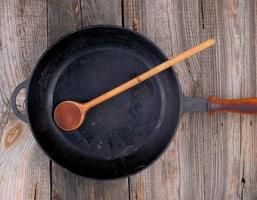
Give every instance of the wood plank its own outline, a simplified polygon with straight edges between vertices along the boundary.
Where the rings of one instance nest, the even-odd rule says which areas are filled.
[[[203,139],[204,147],[204,155],[203,159],[205,178],[204,186],[205,190],[205,198],[215,199],[216,198],[225,199],[225,192],[227,189],[227,181],[230,175],[227,176],[226,165],[232,163],[233,159],[229,162],[225,162],[228,157],[228,146],[229,141],[233,141],[229,137],[228,131],[233,129],[235,137],[239,135],[238,126],[232,127],[238,123],[239,123],[239,115],[228,118],[227,114],[218,114],[211,117],[207,117],[203,119],[204,127],[204,135]],[[214,37],[217,41],[217,45],[209,52],[205,52],[202,54],[201,65],[205,66],[202,70],[203,75],[202,78],[203,90],[204,96],[213,95],[224,98],[229,96],[234,97],[231,93],[227,95],[226,86],[226,75],[227,77],[225,60],[224,56],[226,47],[225,43],[224,16],[222,11],[225,9],[220,0],[212,2],[208,0],[209,1],[203,1],[203,15],[204,29],[202,35],[203,38],[208,37]]]
[[[11,1],[0,0],[0,55],[1,59],[0,66],[0,134],[1,138],[0,149],[0,199],[6,200],[15,199],[50,199],[50,184],[49,159],[42,153],[31,134],[27,124],[23,123],[15,116],[11,110],[9,101],[11,93],[15,87],[22,81],[28,78],[35,63],[43,51],[46,47],[46,38],[47,34],[46,29],[46,4],[45,0],[31,1],[33,0],[21,1],[9,0]],[[24,100],[24,93],[18,97]]]
[[[148,36],[169,55],[173,55],[201,40],[211,37],[217,39],[218,43],[215,48],[205,51],[200,55],[175,67],[184,93],[190,96],[203,96],[214,95],[224,98],[236,98],[256,95],[256,58],[256,51],[251,56],[251,50],[257,48],[251,43],[256,41],[256,29],[253,30],[252,25],[257,17],[253,13],[256,9],[256,4],[254,11],[253,1],[218,1],[204,0],[196,2],[175,0],[171,1],[151,1],[125,0],[124,7],[125,15],[125,25]],[[233,114],[220,114],[210,117],[205,113],[197,113],[193,114],[186,114],[181,121],[177,134],[167,152],[149,169],[131,178],[131,199],[227,199],[256,198],[254,183],[256,182],[255,157],[256,150],[254,133],[256,120],[252,117]]]
[[[48,0],[48,31],[48,46],[64,35],[77,29],[81,27],[81,7],[80,0],[66,0],[62,1],[54,0]]]
[[[204,23],[205,28],[202,34],[205,37],[214,37],[218,39],[218,44],[213,52],[207,52],[203,57],[201,64],[205,66],[203,72],[204,94],[211,93],[223,98],[237,98],[250,96],[254,95],[255,89],[250,87],[255,84],[255,78],[251,75],[251,71],[255,66],[250,66],[251,58],[250,50],[251,14],[251,1],[220,1],[203,1]],[[208,119],[204,118],[204,134],[204,143],[205,158],[204,167],[206,176],[205,181],[205,199],[239,199],[243,198],[244,190],[244,185],[241,181],[244,171],[244,147],[243,142],[252,129],[249,125],[252,117],[233,114],[219,114]]]
[[[121,0],[114,0],[110,1],[100,0],[83,0],[81,1],[82,19],[82,24],[83,26],[92,25],[103,24],[118,25],[122,26],[122,13]]]
[[[202,114],[198,113],[196,114],[185,114],[182,119],[177,134],[170,146],[162,157],[148,169],[137,175],[132,177],[130,181],[131,195],[131,199],[202,199],[204,195],[204,188],[200,186],[204,184],[203,173],[202,169],[203,165],[201,161],[203,146],[200,141],[202,140]],[[145,35],[151,39],[169,56],[175,55],[192,46],[199,42],[200,36],[201,24],[198,22],[201,21],[200,15],[201,11],[199,1],[193,3],[189,0],[178,1],[166,1],[168,0],[153,1],[125,0],[124,5],[125,17],[124,22],[125,26],[129,27]],[[201,96],[202,87],[201,82],[201,74],[200,57],[199,55],[175,66],[175,70],[178,74],[182,88],[185,94],[192,96]]]
[[[256,116],[242,116],[242,131],[241,136],[242,140],[241,143],[241,164],[240,179],[241,185],[240,190],[243,199],[257,199],[257,190],[256,186],[257,178],[257,159],[256,157],[257,153],[257,149],[256,145],[257,141],[256,131],[257,125],[257,121]],[[244,61],[243,72],[242,88],[241,95],[244,96],[257,96],[256,86],[257,76],[256,78],[257,59],[256,61],[257,53],[257,48],[256,50],[257,42],[257,1],[247,1],[245,5],[244,11],[249,20],[246,27],[242,26],[241,30],[245,36],[246,41],[242,42],[242,48],[244,48]]]
[[[220,97],[244,97],[256,95],[256,60],[257,28],[256,17],[257,3],[250,0],[242,1],[233,1],[205,0],[192,3],[190,0],[154,1],[124,0],[125,18],[125,25],[144,34],[153,40],[169,55],[174,55],[208,37],[215,37],[218,41],[218,45],[213,49],[207,51],[177,66],[176,69],[184,92],[191,96],[202,96],[206,97],[212,93]],[[131,199],[256,199],[256,141],[255,131],[257,122],[254,117],[225,114],[220,114],[209,118],[206,114],[185,114],[182,120],[176,137],[166,153],[149,169],[135,176],[130,179]],[[18,83],[28,77],[34,64],[47,45],[46,40],[46,1],[7,1],[1,0],[0,5],[0,55],[2,59],[0,65],[0,131],[1,138],[0,153],[0,199],[50,199],[49,172],[49,161],[35,143],[32,137],[27,125],[19,121],[11,112],[9,102],[11,92]],[[81,24],[81,13],[83,17],[83,24],[109,23],[120,24],[121,18],[111,17],[106,14],[112,10],[106,1],[89,1],[80,3],[79,1],[48,1],[49,24],[48,31],[48,45],[67,32],[73,30]],[[53,164],[52,173],[52,199],[128,199],[127,179],[110,182],[90,181],[72,174]],[[114,15],[120,16],[119,9],[114,9]],[[114,5],[120,5],[120,1],[115,1]],[[200,16],[202,10],[204,18]]]
[[[121,25],[122,18],[121,15],[121,2],[117,0],[113,1],[111,5],[106,1],[93,1],[66,0],[63,4],[63,0],[50,0],[48,3],[48,14],[49,18],[48,25],[48,42],[50,44],[60,36],[74,30],[82,25],[85,26],[95,24],[110,24]],[[105,199],[119,199],[123,200],[129,198],[128,187],[128,179],[123,179],[115,181],[95,181],[80,177],[69,172],[56,164],[52,163],[52,199],[55,200],[68,200],[73,199],[80,200],[88,199],[92,200]]]

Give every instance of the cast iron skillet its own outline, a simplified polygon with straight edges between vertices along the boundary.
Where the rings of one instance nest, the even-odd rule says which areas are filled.
[[[139,172],[159,157],[171,141],[182,114],[187,111],[207,111],[208,104],[206,99],[193,99],[184,96],[181,92],[179,84],[171,68],[137,86],[89,111],[87,119],[79,129],[73,132],[64,132],[57,128],[52,118],[53,110],[58,103],[65,100],[88,101],[159,64],[167,59],[163,52],[149,40],[143,36],[130,30],[114,26],[90,26],[72,33],[62,38],[45,52],[36,65],[30,79],[17,86],[12,95],[11,102],[14,113],[22,120],[29,124],[35,138],[44,151],[55,161],[65,168],[79,175],[99,179],[107,179],[123,177]],[[26,103],[26,113],[19,112],[16,107],[16,96],[22,88],[27,88]],[[223,110],[222,104],[209,103],[209,110]]]

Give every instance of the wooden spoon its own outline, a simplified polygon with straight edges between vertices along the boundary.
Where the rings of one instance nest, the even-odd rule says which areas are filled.
[[[108,92],[101,95],[88,102],[84,103],[73,101],[64,101],[57,105],[54,111],[54,118],[55,122],[59,128],[65,131],[72,131],[80,127],[84,120],[86,114],[88,110],[105,101],[123,92],[144,81],[159,73],[176,64],[192,56],[197,53],[202,51],[211,46],[215,44],[215,39],[209,39],[182,53],[173,58],[171,58],[165,62],[160,64],[144,73],[113,89]]]

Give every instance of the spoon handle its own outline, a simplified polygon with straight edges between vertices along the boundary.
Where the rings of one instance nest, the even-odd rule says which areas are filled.
[[[87,108],[91,108],[115,96],[133,87],[159,73],[176,64],[198,53],[215,44],[216,41],[213,39],[209,39],[197,45],[192,48],[187,50],[180,54],[160,64],[153,68],[134,78],[111,90],[101,95],[86,103],[87,104]]]

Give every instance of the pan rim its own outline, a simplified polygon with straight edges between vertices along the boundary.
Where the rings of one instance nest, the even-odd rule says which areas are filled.
[[[88,26],[78,29],[77,29],[69,33],[64,35],[57,40],[45,50],[35,64],[29,79],[28,80],[28,87],[26,93],[26,109],[25,107],[29,127],[35,140],[40,147],[50,160],[57,164],[57,165],[62,167],[64,169],[72,173],[82,177],[94,180],[116,180],[126,178],[139,173],[145,169],[149,167],[162,156],[169,146],[176,132],[179,125],[180,119],[182,115],[182,101],[181,97],[183,94],[182,95],[180,84],[177,77],[176,72],[171,69],[168,69],[173,71],[174,75],[176,81],[178,86],[179,102],[178,104],[180,105],[178,117],[176,127],[175,125],[174,133],[170,138],[166,145],[156,158],[154,159],[142,168],[136,171],[123,176],[108,178],[100,178],[90,177],[82,175],[70,170],[61,164],[60,164],[52,158],[49,154],[42,146],[35,135],[34,131],[33,131],[31,122],[30,118],[29,109],[28,110],[29,104],[28,99],[30,91],[32,78],[34,75],[38,65],[44,58],[47,53],[55,46],[68,37],[76,33],[93,28],[111,28],[123,30],[130,32],[142,38],[149,43],[160,52],[160,53],[164,58],[169,59],[166,55],[155,43],[145,36],[132,30],[120,26],[112,25],[90,25],[92,26]]]

